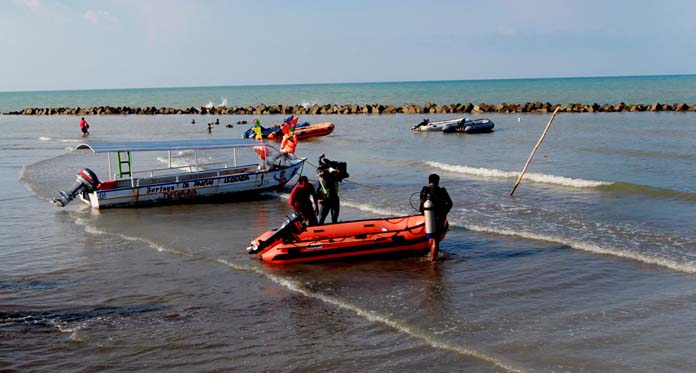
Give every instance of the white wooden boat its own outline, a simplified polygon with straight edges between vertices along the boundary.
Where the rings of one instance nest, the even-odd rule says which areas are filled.
[[[51,201],[57,206],[64,206],[77,196],[92,207],[98,209],[110,207],[133,206],[184,202],[207,197],[215,197],[245,192],[252,193],[280,188],[301,172],[305,159],[283,156],[272,144],[243,139],[216,139],[212,140],[193,140],[105,143],[87,143],[79,145],[76,149],[89,149],[96,153],[106,153],[108,160],[108,180],[100,182],[96,174],[87,168],[80,171],[75,182],[69,191],[62,191]],[[271,153],[262,161],[254,150],[264,145]],[[152,167],[135,170],[136,160],[141,160]],[[167,167],[156,167],[166,162]]]

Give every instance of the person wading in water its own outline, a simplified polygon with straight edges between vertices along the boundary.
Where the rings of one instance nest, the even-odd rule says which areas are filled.
[[[314,188],[306,176],[300,176],[297,185],[292,189],[288,203],[292,207],[294,211],[300,214],[307,223],[308,226],[316,226],[318,223],[316,215],[318,210],[317,196]],[[310,195],[314,201],[314,208],[310,199]]]
[[[82,137],[85,137],[89,135],[89,125],[87,122],[84,117],[82,117],[79,123],[80,129],[82,133]]]
[[[427,200],[432,201],[432,207],[435,217],[435,230],[434,234],[431,238],[431,245],[430,258],[432,261],[436,260],[439,249],[439,242],[442,236],[446,231],[448,227],[446,218],[453,205],[452,201],[446,189],[439,186],[440,177],[436,174],[432,174],[428,176],[429,185],[423,187],[420,193],[420,212],[424,214],[424,205]]]

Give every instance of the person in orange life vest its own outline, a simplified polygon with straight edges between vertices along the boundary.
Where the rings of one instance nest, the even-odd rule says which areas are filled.
[[[318,225],[316,214],[318,210],[317,196],[314,188],[306,176],[300,176],[297,185],[292,189],[288,203],[292,207],[294,211],[301,215],[306,222],[308,226],[314,226]],[[314,201],[314,209],[310,199],[310,195]]]
[[[256,152],[260,159],[260,161],[258,167],[259,170],[263,169],[267,171],[270,165],[267,163],[266,159],[270,156],[270,152],[267,146],[264,145],[254,146],[254,151]],[[262,137],[256,136],[256,140],[262,143],[263,143]]]
[[[89,133],[88,128],[89,130],[89,125],[85,119],[86,118],[82,117],[79,123],[83,138],[84,137],[90,134]]]
[[[291,159],[295,158],[294,154],[296,149],[298,140],[295,134],[294,135],[295,128],[291,127],[288,134],[284,135],[281,144],[281,152],[283,152],[285,157]]]

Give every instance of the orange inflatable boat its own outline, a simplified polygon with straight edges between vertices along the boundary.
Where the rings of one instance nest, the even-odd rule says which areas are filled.
[[[305,227],[298,214],[292,214],[286,218],[285,222],[279,229],[265,232],[252,242],[247,251],[267,263],[286,264],[309,262],[384,254],[422,254],[428,252],[429,244],[425,229],[425,221],[423,215],[416,215],[378,219],[361,220],[315,226]]]
[[[322,136],[327,135],[333,132],[335,125],[331,122],[325,122],[321,123],[299,126],[296,127],[294,132],[297,139],[299,140],[306,139],[311,137]],[[276,141],[280,141],[284,135],[281,131],[277,131],[268,135],[268,139]]]
[[[325,122],[301,127],[296,127],[295,134],[299,140],[305,139],[310,137],[321,136],[327,135],[333,132],[335,125],[331,122]]]

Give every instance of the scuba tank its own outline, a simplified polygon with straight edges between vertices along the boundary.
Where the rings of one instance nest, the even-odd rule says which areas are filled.
[[[423,207],[423,211],[425,223],[426,238],[430,238],[434,235],[436,231],[435,212],[435,207],[433,202],[429,198],[424,202]]]
[[[87,167],[78,173],[75,181],[69,191],[59,191],[57,196],[50,201],[57,207],[64,207],[78,195],[82,191],[90,192],[94,191],[99,183],[99,181],[95,173]]]

